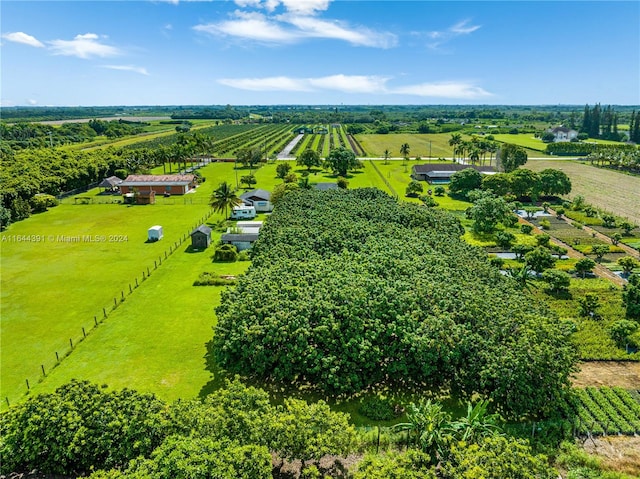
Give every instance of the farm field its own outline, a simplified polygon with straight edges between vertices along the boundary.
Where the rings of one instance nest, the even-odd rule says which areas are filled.
[[[452,148],[448,143],[451,137],[450,133],[445,134],[359,134],[355,136],[367,153],[369,157],[376,157],[383,158],[385,149],[388,149],[392,158],[401,158],[400,147],[403,143],[408,143],[410,147],[410,157],[414,158],[419,155],[423,158],[429,158],[429,142],[431,142],[431,154],[432,158],[437,158],[441,157],[448,158],[452,157]]]
[[[533,171],[539,171],[549,168],[560,169],[568,175],[572,182],[572,190],[571,197],[578,195],[583,195],[587,203],[603,210],[611,212],[636,224],[640,224],[640,177],[628,175],[605,169],[595,167],[581,162],[568,160],[531,160],[526,163],[525,167]]]
[[[55,364],[55,351],[62,356],[69,347],[69,338],[76,343],[82,336],[82,328],[89,330],[94,324],[94,316],[103,317],[103,307],[108,312],[121,292],[142,278],[142,272],[166,251],[210,211],[206,200],[221,179],[232,180],[233,164],[217,163],[200,170],[209,180],[187,197],[193,197],[193,205],[177,201],[173,204],[136,207],[121,205],[82,205],[64,204],[15,224],[0,235],[2,262],[2,315],[1,332],[3,343],[1,355],[2,396],[14,400],[26,387],[25,378],[34,383],[41,374],[41,364],[48,370]],[[146,243],[147,228],[156,224],[163,225],[165,238],[157,243]]]

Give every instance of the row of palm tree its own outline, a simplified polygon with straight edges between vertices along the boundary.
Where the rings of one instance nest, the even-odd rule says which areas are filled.
[[[131,150],[126,152],[127,158],[126,163],[127,169],[131,172],[135,172],[152,167],[163,165],[163,174],[167,174],[167,164],[171,172],[173,164],[186,169],[188,162],[192,163],[202,161],[202,158],[213,153],[214,143],[213,138],[195,132],[191,134],[181,134],[173,145],[163,145],[153,148],[142,148]]]
[[[448,144],[453,147],[453,158],[454,162],[458,159],[463,160],[468,158],[472,165],[479,164],[485,165],[486,161],[486,154],[490,153],[489,165],[491,165],[495,154],[499,148],[499,143],[473,135],[470,141],[463,140],[461,134],[456,133],[451,136]]]

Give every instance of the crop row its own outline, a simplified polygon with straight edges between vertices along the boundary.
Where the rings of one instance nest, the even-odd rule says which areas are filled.
[[[256,145],[262,145],[266,138],[268,136],[276,129],[282,128],[282,125],[268,125],[255,127],[242,134],[232,136],[227,138],[221,142],[216,142],[215,149],[218,156],[233,156],[238,151],[245,148],[250,148]]]
[[[602,388],[588,387],[584,389],[575,389],[578,402],[576,406],[577,420],[577,430],[582,434],[589,432],[593,434],[619,434],[632,435],[640,432],[640,403],[636,402],[626,390],[619,388],[602,387]]]

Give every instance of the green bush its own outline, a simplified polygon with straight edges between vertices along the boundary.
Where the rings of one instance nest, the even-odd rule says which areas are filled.
[[[532,232],[533,228],[534,227],[528,224],[522,224],[520,227],[521,232],[524,234],[528,235]]]
[[[217,247],[213,256],[213,261],[226,262],[232,262],[236,261],[238,257],[238,253],[237,249],[234,245],[228,244],[224,244]]]
[[[45,194],[36,194],[30,201],[31,206],[34,213],[37,213],[47,211],[48,208],[58,206],[58,201],[53,195]]]
[[[362,415],[374,421],[385,421],[393,419],[401,415],[402,413],[402,407],[390,399],[382,396],[377,395],[366,398],[362,401],[358,412]]]

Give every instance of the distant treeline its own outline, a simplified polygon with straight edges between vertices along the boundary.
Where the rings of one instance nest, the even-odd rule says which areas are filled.
[[[400,120],[419,121],[438,118],[464,120],[504,120],[526,122],[548,122],[554,124],[563,124],[577,129],[583,126],[584,105],[383,105],[244,105],[240,106],[224,105],[205,105],[201,106],[140,106],[128,107],[124,106],[102,107],[6,107],[0,108],[0,113],[5,121],[39,121],[122,115],[170,115],[174,120],[191,119],[209,119],[232,120],[248,119],[251,113],[255,121],[264,121],[302,123],[366,123],[384,119],[392,121]],[[614,111],[620,124],[629,124],[633,110],[638,110],[638,106],[617,105],[606,107]]]
[[[144,125],[148,127],[149,123],[121,120],[106,121],[94,119],[84,123],[67,123],[57,126],[23,122],[11,124],[0,123],[0,141],[4,147],[8,147],[15,150],[19,149],[51,147],[71,143],[78,143],[90,140],[100,135],[110,138],[117,138],[142,133]]]

